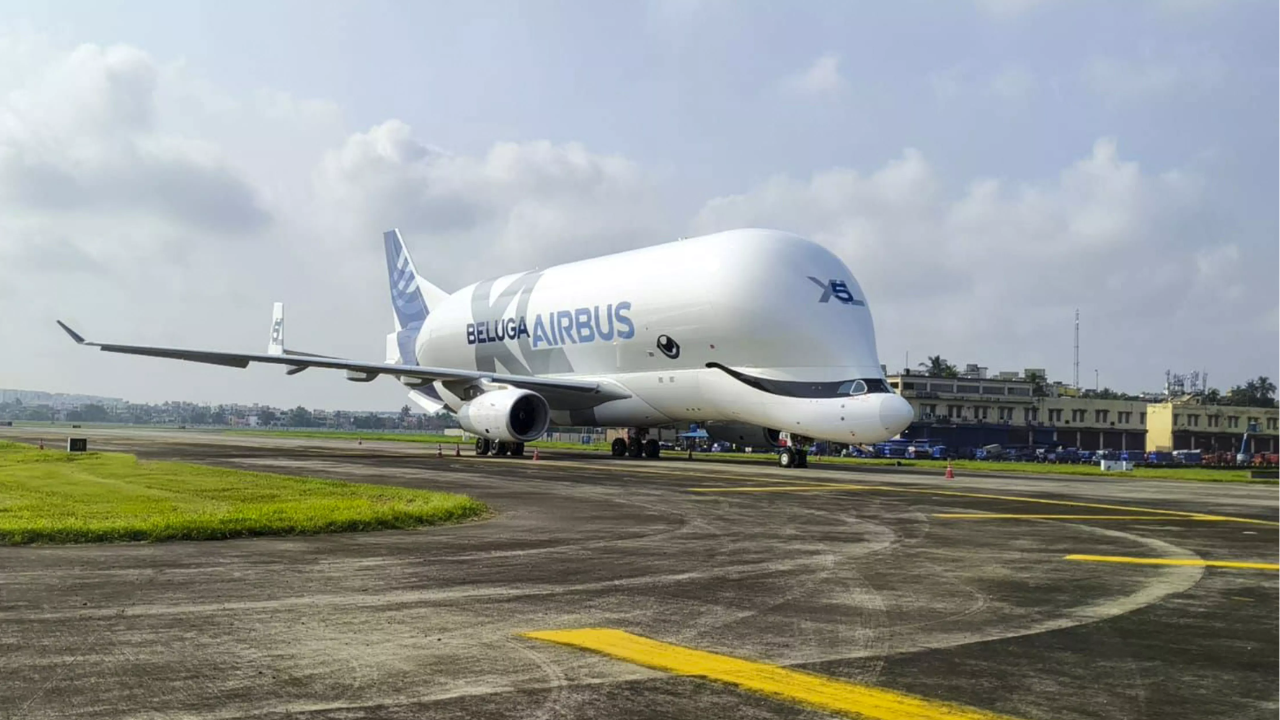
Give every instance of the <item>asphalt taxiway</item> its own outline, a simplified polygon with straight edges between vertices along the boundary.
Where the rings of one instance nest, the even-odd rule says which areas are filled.
[[[822,468],[786,471],[755,464],[617,459],[549,453],[539,459],[437,456],[433,445],[86,429],[92,448],[231,467],[462,492],[486,501],[496,513],[485,521],[424,530],[207,542],[0,548],[0,718],[762,718],[766,717],[1273,718],[1277,715],[1277,488],[1270,486],[1080,478],[940,476]],[[39,431],[5,428],[0,439],[35,440]],[[64,430],[43,432],[46,440],[66,442]]]

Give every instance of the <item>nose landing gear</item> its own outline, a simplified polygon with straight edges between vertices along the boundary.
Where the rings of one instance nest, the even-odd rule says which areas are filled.
[[[807,451],[804,447],[804,443],[797,440],[793,434],[791,442],[794,444],[781,449],[778,454],[778,461],[779,467],[788,469],[793,468],[803,468],[807,467]]]

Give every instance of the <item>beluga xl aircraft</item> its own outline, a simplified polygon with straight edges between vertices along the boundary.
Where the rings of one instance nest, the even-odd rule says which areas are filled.
[[[420,276],[397,229],[383,234],[395,331],[387,336],[385,363],[349,360],[284,349],[282,305],[276,304],[271,338],[266,353],[242,353],[91,342],[59,321],[75,342],[107,351],[244,368],[253,363],[285,365],[291,375],[309,368],[342,369],[350,381],[367,382],[386,374],[406,385],[414,401],[431,411],[447,408],[476,440],[478,455],[523,455],[524,444],[543,436],[551,425],[629,428],[628,437],[613,441],[614,456],[658,457],[659,444],[650,431],[698,421],[713,439],[776,448],[783,468],[807,465],[803,447],[808,439],[867,445],[897,436],[914,418],[910,404],[889,389],[878,359],[872,318],[865,296],[849,268],[827,249],[800,236],[772,230],[740,229],[484,280],[449,294]]]

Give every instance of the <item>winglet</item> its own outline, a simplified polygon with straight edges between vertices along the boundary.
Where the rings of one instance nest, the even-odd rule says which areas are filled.
[[[286,354],[284,346],[283,327],[284,323],[283,308],[283,303],[279,302],[275,302],[273,306],[273,318],[270,338],[267,350],[267,354],[278,355]]]
[[[57,324],[78,344],[84,345],[86,342],[85,338],[72,329],[60,320],[56,320]]]

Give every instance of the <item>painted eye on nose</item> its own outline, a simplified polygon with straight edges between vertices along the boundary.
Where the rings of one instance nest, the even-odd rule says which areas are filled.
[[[657,340],[657,347],[663,354],[669,358],[674,359],[678,358],[680,354],[680,345],[673,339],[665,334],[659,336]]]

